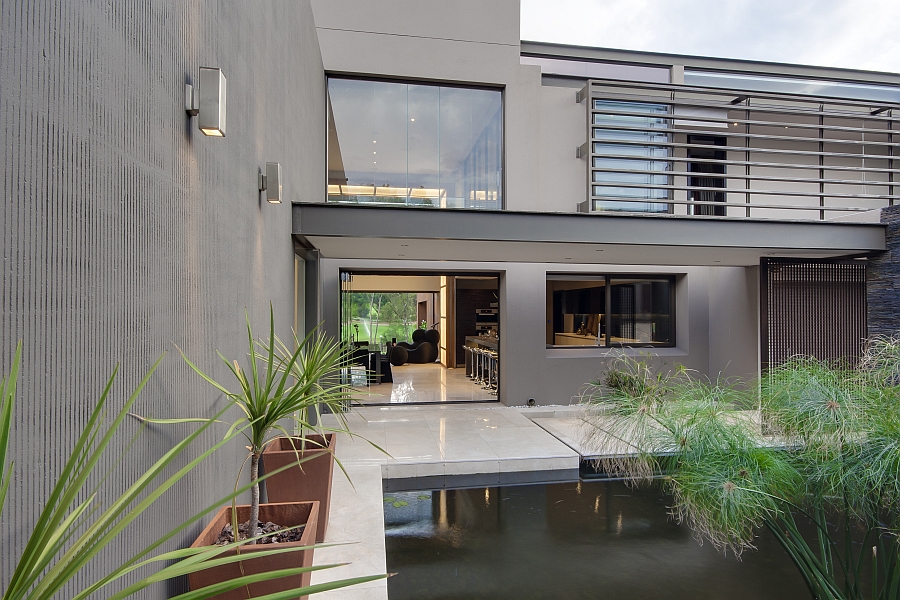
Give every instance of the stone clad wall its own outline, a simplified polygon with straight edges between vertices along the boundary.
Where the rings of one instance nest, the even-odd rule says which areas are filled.
[[[868,313],[868,335],[889,335],[900,331],[900,205],[888,208],[882,209],[881,222],[886,224],[886,252],[870,260],[867,271]]]
[[[7,372],[17,340],[24,341],[23,371],[20,378],[11,451],[16,474],[2,519],[1,577],[8,577],[54,481],[115,365],[121,365],[109,406],[118,408],[158,356],[167,355],[134,407],[137,413],[164,418],[212,415],[223,400],[184,365],[175,344],[215,377],[227,382],[227,370],[214,351],[242,360],[247,355],[244,309],[260,334],[268,324],[269,302],[274,303],[278,335],[289,335],[293,320],[294,253],[291,238],[291,202],[324,198],[324,73],[309,1],[180,0],[126,1],[77,0],[0,0],[0,181],[2,187],[0,371]],[[101,556],[85,567],[82,581],[92,581],[140,547],[230,491],[246,451],[237,442],[184,481]],[[227,138],[205,138],[184,111],[184,85],[198,80],[200,66],[221,67],[227,78]],[[105,483],[96,504],[103,507],[187,432],[187,426],[146,428]],[[282,163],[285,204],[268,205],[257,189],[257,172],[269,161]],[[130,419],[99,466],[100,473],[111,467],[140,425]],[[166,598],[185,586],[180,582],[146,591],[140,598]],[[220,439],[225,430],[214,430],[198,443],[193,455]],[[188,546],[203,523],[163,548]],[[58,597],[72,597],[71,588]]]

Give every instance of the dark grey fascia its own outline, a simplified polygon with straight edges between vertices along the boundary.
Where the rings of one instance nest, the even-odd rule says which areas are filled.
[[[292,234],[301,241],[308,236],[355,238],[414,239],[542,243],[595,244],[660,247],[735,248],[799,251],[826,251],[839,255],[863,255],[885,251],[885,227],[878,223],[818,221],[787,221],[667,215],[558,213],[495,211],[457,209],[448,210],[408,207],[375,207],[346,204],[309,203],[293,205]]]
[[[569,45],[527,41],[521,41],[520,50],[521,55],[561,59],[571,59],[655,67],[667,67],[678,65],[699,70],[725,72],[740,74],[770,75],[820,79],[858,83],[900,85],[900,74],[894,73],[770,62],[695,56]]]

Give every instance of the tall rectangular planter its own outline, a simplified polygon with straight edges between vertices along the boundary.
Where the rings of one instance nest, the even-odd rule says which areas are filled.
[[[296,542],[243,546],[239,552],[249,557],[245,560],[200,571],[189,575],[189,583],[192,591],[217,583],[248,575],[283,569],[312,566],[313,549],[301,550],[253,559],[252,554],[257,551],[293,547],[311,546],[314,542],[320,505],[316,501],[260,504],[260,522],[271,522],[284,526],[306,525],[300,540]],[[214,596],[215,600],[243,600],[310,585],[311,572],[259,582]],[[231,505],[219,510],[191,547],[195,548],[214,545],[224,526],[231,522]],[[239,523],[249,521],[250,505],[237,505]],[[235,556],[237,550],[230,550],[219,557]]]
[[[298,438],[277,438],[263,452],[263,466],[266,474],[295,462],[299,459],[310,458],[304,462],[267,478],[265,482],[268,502],[279,502],[318,501],[320,506],[316,543],[324,542],[329,516],[335,451],[337,435],[333,434],[317,435],[308,435],[304,450],[300,450],[303,441]]]

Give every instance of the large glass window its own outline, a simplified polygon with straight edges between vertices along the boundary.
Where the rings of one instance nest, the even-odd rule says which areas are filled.
[[[645,200],[668,199],[668,189],[651,187],[669,185],[669,162],[665,160],[669,155],[668,119],[662,116],[668,114],[668,106],[663,104],[594,100],[592,124],[593,151],[592,166],[592,195],[600,198],[593,201],[593,210],[603,211],[654,212],[668,212],[669,204],[639,201]]]
[[[674,278],[668,277],[587,276],[572,276],[560,275],[547,278],[547,347],[588,346],[674,346]]]
[[[329,119],[328,132],[328,201],[398,204],[454,208],[502,209],[502,93],[495,90],[403,83],[331,78],[328,82]]]

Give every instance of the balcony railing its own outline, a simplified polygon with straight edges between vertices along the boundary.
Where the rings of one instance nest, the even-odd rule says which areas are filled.
[[[824,220],[851,216],[855,220],[877,220],[877,210],[900,200],[900,127],[900,104],[798,95],[592,79],[577,95],[578,102],[587,101],[587,142],[578,149],[578,156],[587,158],[588,199],[577,207],[584,212],[616,211],[735,217]]]

